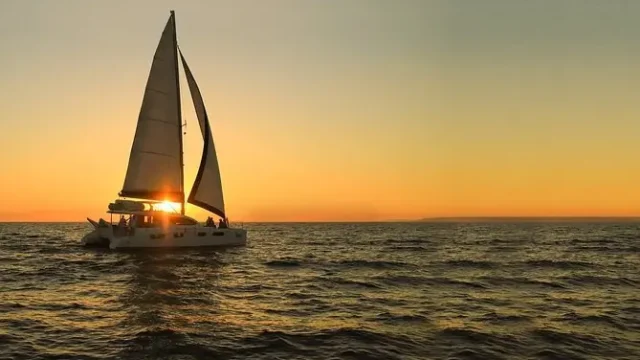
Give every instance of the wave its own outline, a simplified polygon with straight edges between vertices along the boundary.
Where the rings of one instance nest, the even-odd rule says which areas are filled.
[[[30,305],[25,305],[20,303],[16,303],[0,304],[0,308],[4,311],[19,310],[19,311],[26,310],[37,310],[54,311],[77,310],[88,310],[91,308],[83,304],[73,302],[69,304],[62,304],[50,303]]]
[[[437,338],[440,340],[461,340],[468,343],[481,344],[485,346],[513,347],[517,347],[520,343],[519,339],[514,336],[503,334],[499,334],[483,332],[469,328],[446,328],[436,333]]]
[[[434,252],[438,250],[436,247],[427,248],[427,247],[416,245],[395,245],[393,246],[388,246],[387,249],[398,251],[424,252],[430,251]]]
[[[340,266],[349,267],[367,268],[380,269],[414,268],[416,266],[411,264],[403,262],[391,261],[367,260],[345,260],[341,261],[335,262],[332,263]]]
[[[576,286],[583,286],[596,285],[600,286],[605,285],[615,286],[636,287],[640,286],[640,281],[639,281],[624,277],[616,277],[618,278],[604,276],[588,275],[576,275],[572,276],[568,276],[560,277],[558,279],[569,284]]]
[[[379,289],[383,287],[372,282],[358,280],[354,280],[338,277],[321,277],[322,280],[329,285],[343,285],[370,288]]]
[[[425,350],[421,344],[401,335],[394,335],[361,329],[341,328],[337,329],[308,332],[286,333],[288,332],[265,330],[255,336],[242,339],[242,344],[253,345],[251,348],[240,350],[239,356],[260,353],[280,352],[285,351],[289,354],[297,354],[304,357],[317,356],[322,355],[323,358],[331,358],[336,356],[340,358],[355,356],[355,358],[378,359],[392,359],[397,358],[398,354],[418,356],[423,356]],[[326,353],[330,349],[334,349],[330,354]]]
[[[495,312],[491,312],[485,314],[480,317],[480,320],[491,323],[497,323],[501,324],[512,323],[531,322],[533,320],[529,317],[524,315],[515,315],[499,314]]]
[[[548,329],[537,329],[532,331],[532,335],[537,338],[546,342],[557,344],[562,344],[574,346],[581,348],[582,350],[593,349],[606,349],[606,347],[594,336],[572,332],[570,333],[562,332],[558,330]]]
[[[487,269],[494,268],[500,264],[488,261],[466,260],[450,260],[441,263],[449,267],[477,268],[483,269]]]
[[[595,265],[592,263],[584,262],[580,261],[554,260],[531,260],[523,262],[526,266],[535,267],[565,269],[591,268]]]
[[[281,260],[276,260],[268,261],[264,264],[267,266],[274,267],[297,267],[301,265],[302,264],[298,261],[291,259],[279,259]]]
[[[482,277],[481,279],[486,282],[492,285],[499,286],[520,286],[524,285],[527,286],[546,287],[566,289],[565,285],[560,283],[551,281],[543,280],[532,279],[520,277]]]
[[[482,348],[473,350],[469,349],[463,349],[454,352],[447,358],[451,360],[466,359],[472,360],[489,359],[495,360],[510,359],[504,357],[500,355],[503,351],[496,352],[486,348]]]
[[[571,351],[564,351],[556,349],[544,349],[537,352],[533,354],[535,359],[548,360],[583,360],[586,359],[582,356],[578,355]]]
[[[416,314],[410,315],[402,315],[394,314],[387,312],[381,313],[375,316],[375,320],[384,322],[393,323],[414,323],[418,322],[419,323],[428,321],[426,317],[421,315]]]
[[[442,286],[456,286],[476,288],[487,288],[484,284],[477,282],[457,279],[440,277],[430,277],[407,275],[394,275],[390,276],[377,276],[372,279],[390,286],[406,285],[413,286],[419,286],[430,285],[435,287]]]
[[[602,315],[580,315],[574,312],[573,312],[562,315],[560,319],[563,321],[578,324],[593,326],[600,326],[607,325],[612,326],[621,330],[625,330],[628,328],[622,324],[618,321],[613,318],[613,317],[601,314]]]
[[[495,245],[497,246],[492,246],[486,251],[493,253],[515,252],[516,252],[520,250],[521,249],[517,246]]]
[[[423,285],[429,283],[429,279],[420,276],[408,275],[393,275],[389,276],[377,276],[373,278],[377,281],[383,282],[389,285]]]
[[[403,262],[391,261],[369,260],[360,259],[354,260],[347,260],[323,262],[312,261],[310,262],[311,257],[309,257],[304,262],[298,259],[290,258],[284,258],[267,261],[263,264],[270,267],[298,267],[304,264],[308,264],[324,266],[335,266],[348,268],[381,269],[404,269],[415,268],[415,265]]]
[[[611,239],[605,239],[601,238],[593,239],[585,239],[575,238],[568,241],[569,244],[582,244],[601,245],[605,245],[615,243],[615,240]]]
[[[430,244],[434,243],[432,239],[421,239],[417,238],[407,239],[397,239],[389,238],[384,241],[385,243],[390,244],[415,244],[419,245]]]

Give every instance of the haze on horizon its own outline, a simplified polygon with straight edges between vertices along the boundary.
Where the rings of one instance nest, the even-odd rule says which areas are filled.
[[[33,2],[5,0],[0,15],[0,92],[0,168],[1,221],[76,221],[102,216],[121,189],[149,67],[163,27],[172,9],[176,11],[178,40],[204,94],[221,168],[227,213],[232,221],[290,221],[418,219],[431,217],[542,216],[640,216],[640,147],[636,138],[640,131],[640,43],[639,2],[626,1],[540,1],[492,0],[473,2],[458,0],[392,2],[379,0],[321,1],[116,1],[88,2],[78,0]],[[200,160],[202,145],[183,75],[183,114],[188,123],[185,141],[185,190],[189,192]],[[188,204],[187,213],[203,219],[207,213]]]

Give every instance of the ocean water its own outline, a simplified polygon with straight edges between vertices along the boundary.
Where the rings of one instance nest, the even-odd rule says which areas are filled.
[[[88,224],[0,223],[0,359],[640,359],[640,224],[452,224],[412,223],[315,224],[249,224],[249,245],[243,248],[121,252],[80,247],[77,242],[89,228]]]

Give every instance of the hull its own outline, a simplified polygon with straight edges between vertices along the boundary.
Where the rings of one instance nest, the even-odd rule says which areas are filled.
[[[179,247],[212,247],[245,246],[247,241],[246,230],[229,228],[227,229],[221,229],[198,226],[185,226],[166,229],[158,228],[145,228],[135,229],[134,234],[125,236],[115,237],[110,240],[109,246],[111,249],[132,248],[156,248]]]
[[[82,239],[82,243],[86,246],[100,246],[112,249],[141,248],[174,248],[197,247],[219,247],[242,246],[246,245],[247,239],[247,233],[246,229],[230,228],[221,229],[196,225],[184,225],[186,226],[157,227],[126,229],[120,229],[116,227],[97,227]]]

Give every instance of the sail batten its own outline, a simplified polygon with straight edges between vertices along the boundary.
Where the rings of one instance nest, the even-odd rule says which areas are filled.
[[[120,196],[127,197],[184,202],[183,169],[181,110],[176,35],[175,18],[173,11],[166,24],[154,55],[144,93],[124,183]]]
[[[191,191],[188,198],[188,202],[211,212],[224,218],[226,218],[223,195],[222,185],[220,172],[211,129],[203,99],[201,93],[193,75],[181,51],[179,51],[185,73],[204,142],[202,157],[198,171]]]

